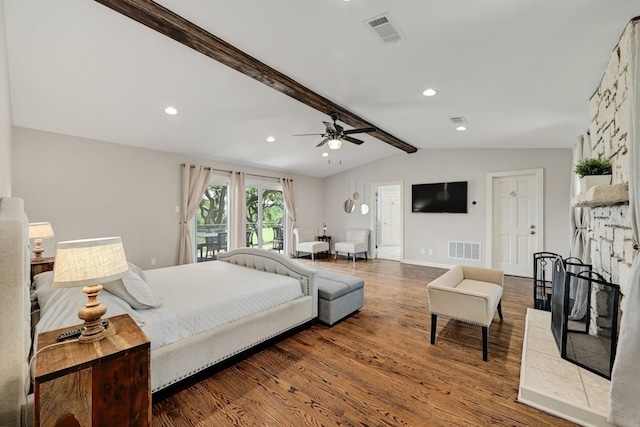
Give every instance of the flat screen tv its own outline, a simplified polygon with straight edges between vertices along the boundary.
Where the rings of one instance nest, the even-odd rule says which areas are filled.
[[[416,184],[412,185],[412,212],[439,213],[467,213],[467,181],[461,181],[459,182]]]

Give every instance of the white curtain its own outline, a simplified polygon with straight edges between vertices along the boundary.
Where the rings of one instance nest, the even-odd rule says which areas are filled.
[[[286,236],[288,243],[289,254],[294,257],[296,253],[295,248],[295,244],[293,244],[293,231],[295,227],[296,221],[295,205],[294,201],[293,180],[284,178],[280,179],[287,211],[289,217],[289,221]]]
[[[230,214],[229,246],[231,250],[246,246],[246,176],[245,172],[232,172],[231,176],[230,191],[231,195],[230,202]]]
[[[181,207],[180,236],[179,255],[178,264],[188,264],[194,262],[194,256],[195,247],[189,226],[190,222],[193,218],[203,196],[212,174],[212,170],[203,166],[187,165],[182,165],[181,184]]]
[[[622,302],[622,314],[617,351],[612,373],[608,422],[624,427],[639,425],[640,415],[640,406],[637,401],[640,394],[640,258],[636,252],[627,284],[621,284],[624,295]],[[632,60],[629,65],[629,81],[628,96],[630,100],[630,120],[631,126],[627,136],[630,158],[629,184],[630,208],[630,214],[635,243],[639,242],[640,212],[640,52],[640,22],[636,21],[631,30]]]
[[[588,230],[590,219],[588,209],[575,207],[571,216],[572,227],[573,231],[570,252],[570,256],[580,259],[585,264],[591,263],[590,254],[590,241],[588,237]],[[582,280],[577,280],[577,287],[570,288],[570,298],[575,300],[571,313],[569,315],[569,320],[581,320],[586,314],[588,307],[588,281]],[[577,142],[574,144],[573,153],[573,170],[578,162],[585,158],[584,152],[591,153],[591,142],[589,134],[579,135]],[[572,197],[578,193],[578,178],[576,174],[572,172]]]

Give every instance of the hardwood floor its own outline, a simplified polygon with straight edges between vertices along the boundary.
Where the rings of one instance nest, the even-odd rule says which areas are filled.
[[[526,309],[532,306],[531,279],[506,277],[503,303],[504,322],[495,319],[490,329],[488,362],[482,362],[481,327],[439,318],[436,345],[429,345],[430,318],[426,298],[426,284],[446,270],[382,260],[357,261],[356,266],[340,258],[336,260],[298,261],[316,268],[356,275],[365,279],[365,305],[358,313],[331,327],[318,323],[153,405],[153,426],[487,426],[569,426],[573,424],[517,402],[520,364]]]

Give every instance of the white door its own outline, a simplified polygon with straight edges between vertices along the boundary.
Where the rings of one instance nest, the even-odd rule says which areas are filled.
[[[495,174],[491,177],[492,205],[491,267],[503,269],[505,274],[528,277],[532,277],[533,271],[532,259],[534,253],[541,250],[543,233],[542,226],[542,170]]]
[[[380,246],[395,246],[400,245],[401,239],[401,210],[400,191],[381,191],[381,239],[379,243]]]

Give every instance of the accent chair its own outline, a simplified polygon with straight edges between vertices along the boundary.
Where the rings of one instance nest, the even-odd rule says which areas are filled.
[[[296,238],[296,259],[300,253],[298,252],[310,253],[312,261],[314,260],[314,254],[324,252],[329,253],[329,243],[325,241],[320,241],[316,240],[316,234],[312,228],[297,228],[293,230]]]

